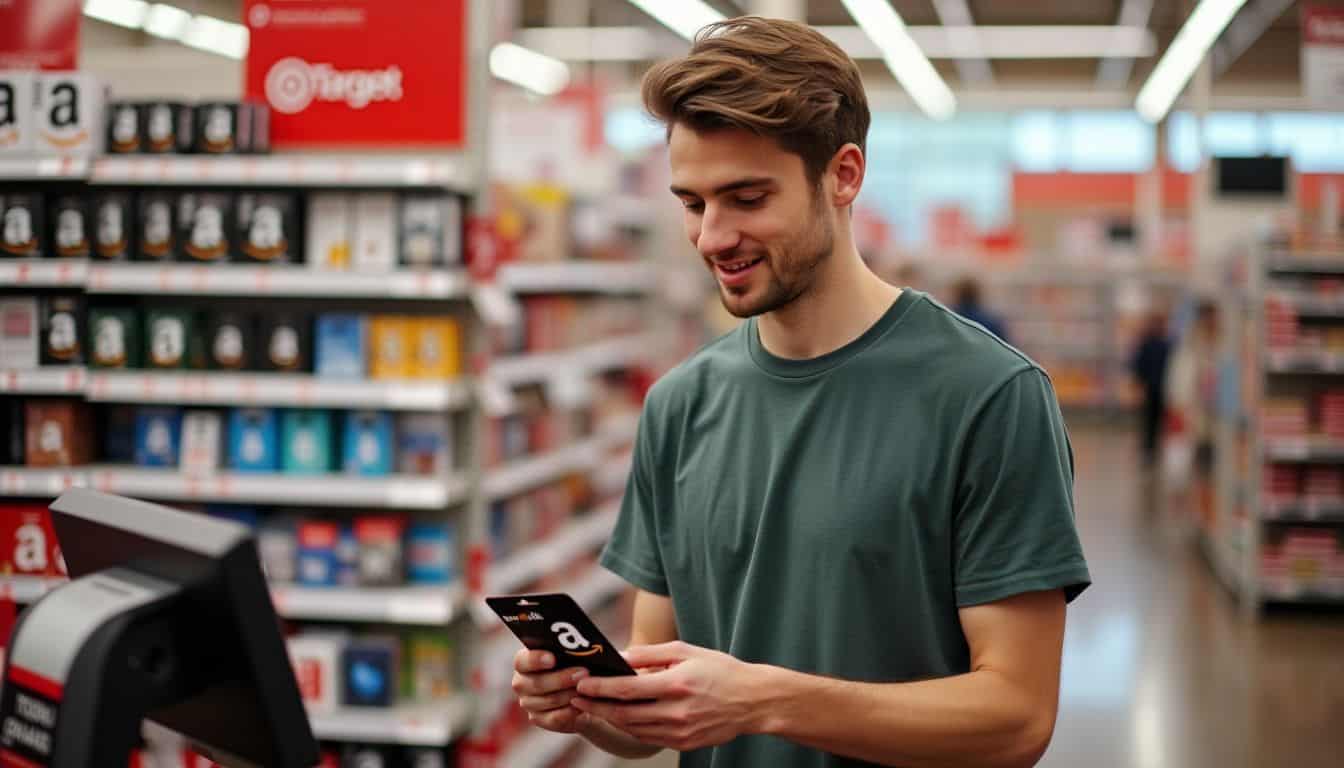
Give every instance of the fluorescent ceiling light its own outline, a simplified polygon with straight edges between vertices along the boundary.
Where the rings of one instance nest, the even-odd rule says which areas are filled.
[[[136,30],[142,26],[150,5],[142,0],[87,0],[83,11],[84,15],[108,23]]]
[[[928,59],[950,59],[980,56],[991,59],[1036,59],[1112,57],[1145,58],[1153,55],[1157,49],[1154,37],[1147,28],[1104,25],[997,26],[975,26],[973,37],[960,33],[957,29],[938,26],[906,26],[906,30]],[[852,26],[820,26],[816,28],[835,42],[852,57],[858,59],[881,58],[881,50],[860,28]]]
[[[946,37],[948,45],[970,51],[969,55],[957,58],[956,63],[958,74],[963,84],[982,85],[994,81],[993,70],[985,56],[966,0],[934,0],[935,9],[942,25],[947,28]],[[921,46],[927,56],[928,48]]]
[[[712,23],[723,20],[724,16],[701,0],[629,0],[629,2],[687,40],[692,40],[700,29]]]
[[[951,91],[909,33],[902,19],[886,0],[841,0],[867,37],[882,51],[882,58],[892,73],[923,112],[935,119],[947,119],[955,112],[956,101]]]
[[[204,15],[195,15],[180,40],[183,44],[204,51],[240,60],[246,55],[249,43],[249,31],[245,26]]]
[[[1139,92],[1134,106],[1142,118],[1151,122],[1158,122],[1167,114],[1178,95],[1185,87],[1210,48],[1247,0],[1202,0],[1183,25]]]
[[[143,25],[145,31],[150,34],[162,38],[176,40],[182,36],[192,18],[191,14],[177,7],[159,3],[155,3],[150,8]]]
[[[552,95],[562,90],[568,85],[570,77],[569,67],[561,61],[512,43],[504,42],[496,45],[491,51],[489,59],[490,72],[496,77],[543,95]]]

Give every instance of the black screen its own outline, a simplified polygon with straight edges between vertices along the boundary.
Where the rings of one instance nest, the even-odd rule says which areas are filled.
[[[1218,195],[1241,196],[1285,197],[1287,193],[1287,160],[1283,157],[1221,157],[1215,159]]]

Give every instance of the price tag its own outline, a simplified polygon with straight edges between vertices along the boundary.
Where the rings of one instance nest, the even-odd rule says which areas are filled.
[[[479,380],[479,397],[484,412],[490,417],[500,417],[509,415],[517,411],[518,405],[511,388],[487,375]]]
[[[9,370],[5,372],[4,383],[4,391],[17,391],[19,386],[19,376],[17,370]]]
[[[171,292],[173,273],[171,268],[165,267],[159,269],[157,275],[157,283],[160,292]]]
[[[314,397],[314,383],[310,380],[303,380],[298,382],[296,389],[296,399],[299,404],[304,406],[308,406],[312,404]]]
[[[272,292],[273,278],[271,270],[263,268],[256,268],[254,276],[254,281],[257,292],[263,294],[268,294]]]
[[[31,266],[26,263],[20,263],[17,267],[15,274],[15,283],[19,285],[25,285],[31,280]]]
[[[390,482],[384,496],[385,503],[392,508],[432,508],[446,505],[446,487],[434,485],[430,480],[418,483],[411,483],[404,481]]]
[[[96,290],[101,290],[106,287],[108,280],[106,269],[105,267],[91,267],[88,274],[91,287]]]

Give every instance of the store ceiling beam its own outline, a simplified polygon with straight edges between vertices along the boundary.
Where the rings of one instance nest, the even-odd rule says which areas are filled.
[[[864,33],[881,51],[881,58],[892,74],[922,111],[931,118],[939,120],[950,118],[956,111],[956,98],[920,46],[910,35],[907,27],[897,11],[885,0],[842,0],[842,3]]]
[[[771,18],[783,19],[800,22],[806,22],[806,0],[751,0],[748,5],[750,14]]]
[[[992,83],[994,79],[993,69],[986,58],[966,0],[934,0],[935,9],[948,39],[949,47],[964,50],[974,55],[960,56],[955,59],[958,75],[964,85],[982,86]],[[953,36],[960,36],[954,41]]]
[[[909,35],[930,59],[957,59],[973,55],[991,59],[1039,59],[1116,57],[1147,58],[1156,52],[1155,38],[1147,28],[1104,25],[1078,26],[978,26],[973,29],[980,49],[975,54],[960,43],[961,34],[948,35],[948,29],[941,26],[907,26]],[[639,26],[608,26],[604,27],[533,27],[519,30],[516,43],[565,61],[646,61],[685,52],[685,42],[652,28]],[[880,59],[882,52],[858,26],[816,26],[855,59]]]
[[[693,40],[696,33],[706,25],[722,20],[725,16],[701,0],[627,0],[632,4],[686,40]]]
[[[1212,53],[1213,75],[1215,79],[1220,76],[1265,33],[1276,20],[1293,5],[1293,0],[1252,0],[1241,12],[1215,46]]]
[[[1125,56],[1108,56],[1101,61],[1097,74],[1097,85],[1101,87],[1122,87],[1128,82],[1132,72],[1134,58]],[[1117,27],[1140,28],[1147,28],[1154,3],[1153,0],[1124,0],[1117,22]]]
[[[1135,101],[1135,108],[1145,120],[1155,123],[1163,119],[1209,52],[1212,46],[1247,0],[1202,0],[1182,26],[1141,89]]]

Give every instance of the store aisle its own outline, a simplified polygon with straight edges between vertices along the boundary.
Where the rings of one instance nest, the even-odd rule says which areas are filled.
[[[1344,753],[1344,616],[1271,613],[1259,623],[1247,621],[1212,576],[1178,523],[1164,517],[1146,503],[1135,463],[1133,434],[1119,428],[1072,424],[1077,473],[1076,497],[1080,527],[1095,583],[1069,610],[1059,718],[1054,741],[1041,766],[1056,768],[1244,768],[1338,766]],[[676,764],[667,756],[635,765],[662,768]]]

